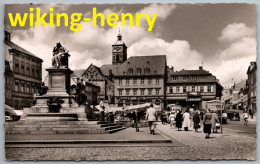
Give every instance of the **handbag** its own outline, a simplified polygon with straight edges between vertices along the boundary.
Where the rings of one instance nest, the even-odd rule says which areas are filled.
[[[220,124],[218,123],[216,123],[216,128],[219,129],[220,129]]]

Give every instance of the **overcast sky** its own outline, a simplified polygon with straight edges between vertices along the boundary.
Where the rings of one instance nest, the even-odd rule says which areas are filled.
[[[124,42],[128,47],[128,57],[132,56],[149,55],[167,55],[167,62],[168,66],[173,66],[176,71],[183,69],[196,69],[203,64],[203,68],[209,71],[218,78],[224,87],[247,78],[246,72],[250,62],[256,60],[256,6],[247,4],[146,4],[126,4],[88,5],[84,4],[78,5],[59,5],[55,4],[41,5],[12,5],[5,6],[5,28],[12,33],[12,41],[38,56],[44,60],[43,69],[51,66],[52,49],[58,41],[70,51],[70,69],[85,69],[92,63],[98,66],[112,63],[112,49],[111,45],[116,42],[119,27],[101,27],[99,26],[93,27],[90,22],[81,22],[83,27],[81,31],[73,32],[67,27],[29,27],[28,25],[24,27],[11,27],[7,13],[28,12],[30,7],[41,7],[41,11],[49,11],[50,6],[54,8],[54,12],[65,12],[69,15],[74,12],[78,12],[82,13],[86,16],[92,16],[92,7],[97,7],[97,11],[107,15],[112,12],[120,14],[122,12],[127,13],[148,12],[152,18],[152,13],[157,12],[157,17],[152,31],[148,33],[146,21],[142,19],[141,26],[126,27],[120,27]],[[47,72],[43,70],[43,76],[45,77]]]

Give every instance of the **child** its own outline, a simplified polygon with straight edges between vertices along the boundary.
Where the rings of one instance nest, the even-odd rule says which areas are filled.
[[[172,129],[173,127],[173,126],[175,123],[175,116],[176,118],[175,113],[176,112],[172,111],[169,116],[170,126]]]

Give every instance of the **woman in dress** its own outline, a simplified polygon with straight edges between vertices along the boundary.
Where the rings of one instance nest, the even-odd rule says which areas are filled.
[[[217,111],[212,111],[212,121],[211,119],[212,125],[212,129],[213,133],[217,133],[217,130],[216,123],[219,123],[218,116],[216,112]]]
[[[183,115],[183,126],[185,131],[188,131],[188,129],[190,126],[190,115],[188,111],[187,109]]]
[[[176,123],[176,126],[178,129],[179,132],[182,127],[182,121],[183,117],[180,111],[177,111],[177,114],[175,119]]]
[[[212,123],[211,118],[212,120],[212,114],[208,111],[206,111],[203,121],[204,128],[203,129],[204,133],[206,133],[206,137],[204,138],[208,139],[211,133],[211,128],[212,124],[210,123]]]
[[[170,125],[171,128],[173,128],[174,123],[175,125],[175,120],[176,114],[175,116],[175,111],[172,111],[169,117]]]
[[[195,132],[198,132],[198,130],[200,122],[200,117],[198,113],[198,111],[196,111],[193,117],[194,126]]]

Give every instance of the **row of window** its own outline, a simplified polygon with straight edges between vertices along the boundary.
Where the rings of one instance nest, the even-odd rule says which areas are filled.
[[[211,76],[172,76],[172,78],[171,76],[172,80],[191,80],[204,79],[208,79],[213,77]]]
[[[11,99],[11,91],[5,91],[5,98],[7,99]]]
[[[100,75],[98,73],[94,72],[89,72],[84,75],[85,78],[93,80],[94,79],[99,79],[100,77]]]
[[[153,83],[153,78],[150,78],[146,79],[142,78],[140,80],[140,85],[144,85],[145,83],[149,85],[152,85]],[[139,80],[135,78],[136,79],[131,80],[132,82],[132,84],[130,84],[130,79],[125,79],[125,85],[137,85]],[[160,84],[160,79],[158,78],[155,79],[155,84],[158,85]],[[118,85],[123,85],[123,79],[118,79]],[[147,82],[147,83],[145,82],[146,80]]]
[[[194,92],[213,92],[213,86],[178,86],[176,87],[168,87],[168,93],[179,93]]]
[[[140,96],[147,95],[160,95],[160,89],[155,89],[155,92],[153,91],[154,89],[146,89],[148,90],[144,89],[139,89],[141,90],[137,89],[131,89],[133,90],[128,89],[122,90],[124,89],[119,89],[118,91],[118,95],[121,96],[125,96],[123,95],[127,96],[134,95],[132,96],[142,95]]]
[[[12,78],[6,77],[5,78],[5,84],[8,85],[12,85]]]
[[[129,68],[127,72],[127,74],[131,75],[132,73],[133,75],[135,71],[136,73],[137,74],[142,74],[142,69],[140,68],[138,68],[135,70],[131,68]],[[146,74],[150,74],[150,69],[146,67],[143,71],[145,75]]]
[[[131,100],[133,101],[127,100],[126,99],[125,104],[126,106],[130,106],[131,103],[131,101],[133,105],[142,104],[146,104],[144,103],[148,102],[150,101],[141,100],[143,101]],[[123,107],[123,103],[124,104],[122,100],[121,100],[119,101],[118,102],[118,107]],[[158,100],[156,100],[155,103],[156,105],[160,105],[160,101]]]
[[[29,76],[37,78],[41,78],[41,68],[37,68],[34,66],[33,65],[31,66],[28,64],[23,63],[25,62],[20,63],[17,61],[16,60],[14,67],[14,72],[20,74]]]
[[[15,92],[26,93],[34,94],[37,93],[37,84],[25,83],[27,82],[19,81],[15,81]]]

